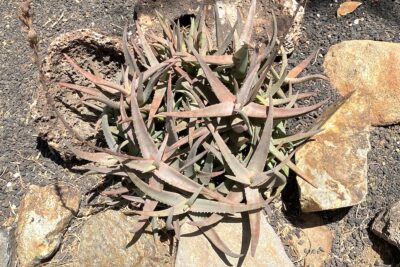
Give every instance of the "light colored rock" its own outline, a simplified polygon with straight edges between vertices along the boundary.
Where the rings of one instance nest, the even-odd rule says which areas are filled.
[[[160,242],[155,243],[152,235],[144,232],[137,241],[132,244],[133,234],[129,231],[135,226],[135,221],[130,219],[120,212],[111,210],[94,215],[87,220],[83,226],[79,237],[80,241],[79,247],[75,259],[75,266],[96,267],[107,267],[111,266],[126,267],[136,266],[145,267],[172,266],[172,258],[169,254],[169,250],[168,245]]]
[[[364,98],[360,96],[361,91],[352,95],[322,126],[323,131],[318,134],[309,142],[302,146],[296,154],[296,159],[298,167],[305,172],[305,174],[314,178],[317,188],[312,186],[299,177],[297,179],[300,190],[300,202],[302,211],[307,212],[335,209],[354,205],[363,201],[367,193],[367,155],[370,149],[369,134],[370,127],[369,122],[369,110]]]
[[[303,213],[301,217],[296,220],[296,228],[290,224],[281,231],[280,230],[280,235],[289,238],[289,246],[292,251],[291,254],[295,259],[297,261],[302,259],[305,266],[312,267],[320,267],[325,266],[325,263],[330,257],[333,241],[333,235],[331,231],[327,226],[323,225],[323,221],[320,215]]]
[[[265,217],[262,215],[260,237],[255,257],[251,257],[249,248],[242,264],[238,264],[244,259],[240,260],[226,256],[226,261],[224,262],[211,245],[211,243],[201,234],[193,236],[181,236],[178,248],[175,267],[194,267],[201,266],[216,267],[223,266],[264,267],[269,266],[273,267],[278,266],[294,266],[286,254],[281,241],[272,228],[266,221]],[[220,237],[229,247],[234,252],[241,253],[243,235],[248,240],[250,233],[249,229],[245,229],[243,234],[242,222],[221,222],[215,228]],[[180,232],[183,234],[195,232],[197,228],[188,224],[184,224]]]
[[[16,243],[16,253],[19,266],[34,266],[53,255],[56,251],[61,243],[62,237],[70,221],[79,208],[80,200],[80,192],[76,189],[64,184],[60,184],[52,186],[40,187],[35,185],[31,185],[21,202],[18,213],[18,220],[15,233]]]
[[[371,110],[371,121],[373,125],[384,125],[400,123],[400,44],[363,40],[355,40],[353,41],[346,41],[333,46],[329,49],[324,62],[325,71],[331,82],[343,96],[352,90],[359,90],[363,97],[367,100]]]
[[[378,236],[382,238],[391,244],[395,246],[400,250],[400,201],[393,205],[388,209],[381,212],[378,215],[375,219],[372,225],[372,231]]]
[[[9,266],[10,258],[10,244],[9,235],[8,231],[5,230],[0,228],[0,267],[5,267]]]

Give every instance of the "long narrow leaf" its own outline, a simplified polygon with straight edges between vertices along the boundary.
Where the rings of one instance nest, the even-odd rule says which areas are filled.
[[[249,44],[250,42],[253,30],[254,20],[255,22],[256,4],[256,0],[252,0],[251,4],[246,21],[241,34],[240,38],[242,43]]]
[[[229,90],[212,71],[208,65],[206,64],[202,58],[193,47],[188,44],[188,46],[198,61],[206,76],[211,86],[212,90],[213,91],[220,102],[234,102],[236,98],[235,97]]]
[[[84,70],[78,65],[76,64],[74,60],[69,57],[68,55],[64,54],[64,56],[70,65],[76,70],[80,73],[86,78],[91,81],[95,84],[101,86],[105,86],[108,90],[109,94],[110,93],[122,92],[123,94],[127,94],[126,93],[123,87],[121,86],[105,80],[88,72]]]
[[[296,78],[311,62],[316,56],[319,49],[316,49],[305,59],[288,72],[287,78]]]
[[[149,113],[149,115],[147,123],[147,127],[149,128],[152,122],[155,115],[161,104],[161,103],[166,91],[166,88],[161,88],[156,90],[155,90]]]
[[[324,105],[327,101],[328,100],[323,101],[313,105],[304,107],[287,109],[283,108],[275,108],[274,111],[274,117],[277,118],[288,118],[295,117],[308,113],[317,109]],[[267,107],[266,106],[257,104],[253,102],[251,102],[243,108],[243,112],[249,117],[256,118],[266,118],[266,111]]]
[[[159,63],[152,50],[146,39],[139,23],[136,20],[136,27],[139,38],[145,54],[147,59],[151,66],[155,66],[159,64]]]
[[[262,133],[261,137],[252,156],[248,165],[248,168],[257,173],[263,171],[265,166],[267,162],[269,151],[269,145],[272,137],[273,123],[274,109],[272,104],[268,109],[268,114]],[[273,96],[269,95],[269,102],[272,102],[272,97]]]
[[[136,62],[136,57],[135,59],[134,53],[131,52],[128,45],[128,35],[127,26],[124,27],[123,36],[123,50],[125,61],[128,65],[131,70],[137,73],[139,73],[140,72]]]
[[[136,135],[141,152],[144,158],[148,159],[157,156],[157,149],[155,144],[152,138],[148,132],[145,124],[142,118],[136,98],[136,94],[135,90],[132,90],[131,95],[131,105],[132,121],[134,126],[134,130]]]
[[[63,87],[64,87],[78,91],[84,93],[91,95],[100,97],[104,96],[101,92],[94,88],[87,87],[81,86],[74,84],[62,82],[59,82],[58,84]]]
[[[161,115],[171,117],[187,118],[206,117],[223,117],[230,116],[233,114],[234,104],[233,102],[226,102],[217,104],[209,106],[208,106],[204,108],[188,111],[170,112],[163,112],[158,115]]]

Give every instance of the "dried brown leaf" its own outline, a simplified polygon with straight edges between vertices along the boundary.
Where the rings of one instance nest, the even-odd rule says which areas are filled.
[[[355,11],[362,3],[357,1],[345,1],[347,2],[342,3],[337,10],[337,16],[339,17],[344,16]]]

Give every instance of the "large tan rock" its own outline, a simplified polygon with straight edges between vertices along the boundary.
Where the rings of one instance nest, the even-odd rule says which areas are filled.
[[[142,234],[136,242],[132,242],[133,236],[130,230],[134,228],[135,222],[120,212],[112,210],[94,215],[87,220],[81,230],[79,237],[80,241],[79,248],[75,257],[75,266],[96,267],[107,267],[111,266],[126,267],[136,266],[145,267],[172,266],[172,258],[169,254],[169,249],[168,245],[160,242],[155,243],[152,235],[147,233]]]
[[[256,267],[269,267],[282,266],[287,267],[294,266],[286,254],[283,246],[279,238],[272,228],[267,222],[264,216],[262,216],[260,231],[260,239],[254,259],[250,254],[250,248],[242,261],[243,257],[239,259],[226,256],[225,260],[222,260],[221,255],[217,253],[208,240],[201,234],[195,235],[181,236],[178,248],[175,267],[189,267],[206,266],[210,267],[229,266]],[[249,229],[245,229],[243,234],[242,222],[221,222],[215,228],[220,237],[229,247],[234,253],[243,253],[242,248],[242,242],[248,244],[250,233]],[[188,224],[182,225],[181,233],[183,234],[195,232],[197,228]]]
[[[17,259],[19,263],[18,266],[33,266],[37,265],[42,261],[52,256],[56,251],[61,243],[62,237],[69,223],[74,215],[78,212],[80,201],[80,192],[76,189],[64,184],[42,187],[31,185],[28,191],[22,200],[19,208],[17,225],[15,233]]]
[[[354,90],[358,90],[368,103],[371,109],[371,123],[374,125],[386,125],[400,122],[400,44],[363,40],[355,40],[353,41],[346,41],[333,46],[329,50],[326,56],[324,64],[325,71],[334,87],[343,95]]]
[[[361,96],[361,92],[357,92],[350,97],[321,127],[325,130],[318,134],[309,142],[302,146],[296,154],[296,159],[298,167],[308,175],[315,178],[316,188],[305,182],[301,178],[297,178],[300,190],[300,201],[302,211],[307,212],[334,209],[355,205],[363,201],[367,193],[367,154],[370,149],[369,134],[369,108],[365,103],[365,99]]]
[[[328,260],[330,259],[333,241],[333,232],[325,225],[321,216],[317,214],[309,213],[303,213],[301,217],[297,218],[296,222],[296,226],[289,224],[284,227],[280,233],[283,238],[287,237],[291,255],[302,264],[309,267],[323,267]]]

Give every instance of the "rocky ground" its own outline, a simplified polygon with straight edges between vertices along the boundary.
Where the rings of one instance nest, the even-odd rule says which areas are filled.
[[[275,202],[275,214],[268,219],[286,244],[288,254],[297,265],[334,266],[397,266],[400,262],[399,252],[396,248],[374,235],[370,229],[373,220],[382,209],[390,206],[400,199],[400,125],[391,125],[382,127],[372,127],[370,139],[372,149],[368,155],[368,193],[365,201],[353,207],[307,215],[301,214],[296,184],[294,178],[283,193],[283,203]],[[0,24],[2,28],[0,32],[0,150],[0,226],[7,229],[15,225],[15,219],[22,196],[30,190],[30,185],[47,185],[62,181],[79,189],[83,195],[82,207],[91,192],[101,181],[96,177],[82,178],[68,169],[70,162],[64,162],[51,153],[46,144],[37,134],[31,111],[35,104],[37,93],[36,73],[30,58],[31,53],[28,48],[17,17],[17,3],[8,0],[0,2]],[[298,46],[290,58],[290,63],[294,64],[304,58],[316,48],[320,47],[318,57],[308,69],[308,73],[321,73],[323,60],[330,46],[345,40],[366,39],[399,43],[400,5],[399,1],[389,1],[377,0],[366,1],[353,13],[341,18],[336,18],[336,11],[341,1],[308,1],[305,13],[303,33]],[[81,28],[90,28],[109,34],[120,36],[124,24],[133,18],[133,8],[136,1],[35,1],[33,8],[35,12],[35,23],[41,35],[41,44],[44,49],[59,34]],[[72,251],[77,249],[80,238],[76,236],[84,223],[94,217],[87,215],[97,213],[98,207],[86,207],[85,212],[75,219],[66,234],[64,243],[50,265],[71,264]],[[318,99],[324,99],[331,96],[333,100],[339,95],[328,82],[311,82],[304,86],[297,86],[298,91],[317,87],[319,92]],[[292,121],[291,129],[300,129],[310,124],[317,114],[311,114],[298,121]],[[169,248],[160,250],[162,254],[153,253],[155,262],[167,264],[168,260],[165,256]],[[90,232],[80,241],[89,245],[97,241],[90,239]],[[112,225],[123,224],[117,227],[127,227],[128,221],[114,223],[101,217]],[[312,240],[311,236],[319,235],[326,237],[325,241]],[[302,243],[310,241],[310,246],[293,246],[294,242]],[[5,239],[7,232],[0,229],[0,240]],[[124,238],[114,233],[115,239],[120,241]],[[3,248],[0,243],[0,258]],[[148,4],[143,0],[144,9]],[[321,257],[327,261],[322,264]]]

